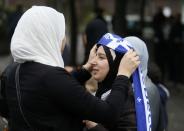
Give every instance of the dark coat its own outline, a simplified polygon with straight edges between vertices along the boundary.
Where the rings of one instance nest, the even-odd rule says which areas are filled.
[[[62,68],[58,67],[54,67],[34,62],[26,62],[20,66],[19,74],[20,92],[17,92],[16,88],[15,77],[15,69],[13,69],[9,72],[8,77],[6,91],[6,97],[8,105],[9,111],[9,125],[10,131],[30,131],[34,130],[45,131],[81,131],[83,126],[82,125],[82,120],[88,119],[94,121],[105,124],[109,124],[116,121],[119,116],[120,107],[121,107],[125,100],[124,92],[127,92],[128,88],[128,78],[124,76],[119,76],[116,78],[112,87],[113,92],[112,92],[110,97],[105,101],[103,101],[93,96],[85,90],[85,88],[68,73]],[[86,76],[84,71],[80,71],[78,76]],[[18,105],[17,94],[19,94],[20,100]],[[84,81],[85,77],[84,79],[77,79],[83,81]],[[22,110],[22,113],[19,111]]]

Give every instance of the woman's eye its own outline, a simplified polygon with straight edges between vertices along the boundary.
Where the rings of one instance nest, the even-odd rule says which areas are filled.
[[[99,56],[99,59],[107,59],[103,56]]]

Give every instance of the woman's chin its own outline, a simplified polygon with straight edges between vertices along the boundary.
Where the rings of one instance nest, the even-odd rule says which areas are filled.
[[[93,77],[97,82],[101,82],[101,79],[97,76],[93,75]]]

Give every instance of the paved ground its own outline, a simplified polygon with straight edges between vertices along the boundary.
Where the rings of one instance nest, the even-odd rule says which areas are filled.
[[[171,96],[168,102],[168,106],[169,122],[169,126],[168,131],[184,131],[184,101],[183,103],[184,97],[184,85],[181,84],[175,85],[174,86],[172,82],[167,82],[167,84],[169,88]],[[0,56],[0,70],[5,68],[7,64],[11,61],[11,57],[6,55],[4,56]],[[1,119],[0,122],[0,131],[1,131],[2,123]]]
[[[184,97],[184,85],[180,84],[176,85],[178,86],[169,86],[171,87],[170,90],[171,96],[169,101],[168,102],[168,106],[169,122],[169,131],[184,131],[184,101],[183,103]]]

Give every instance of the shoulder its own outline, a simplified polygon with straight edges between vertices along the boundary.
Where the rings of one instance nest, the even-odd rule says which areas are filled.
[[[159,92],[156,85],[152,82],[150,78],[146,78],[145,85],[147,89],[148,95],[152,95],[149,97],[153,96],[153,98],[158,97],[159,96]]]
[[[27,62],[21,65],[21,67],[23,72],[31,72],[37,74],[35,73],[42,75],[42,76],[47,75],[52,75],[58,73],[67,73],[64,68],[59,67],[55,67],[39,63],[35,62]]]
[[[24,79],[28,80],[28,79],[32,81],[38,81],[42,82],[51,81],[57,81],[58,79],[60,80],[64,77],[69,76],[69,74],[64,68],[56,67],[51,66],[35,62],[27,62],[22,64],[21,63],[20,72],[21,78]]]

